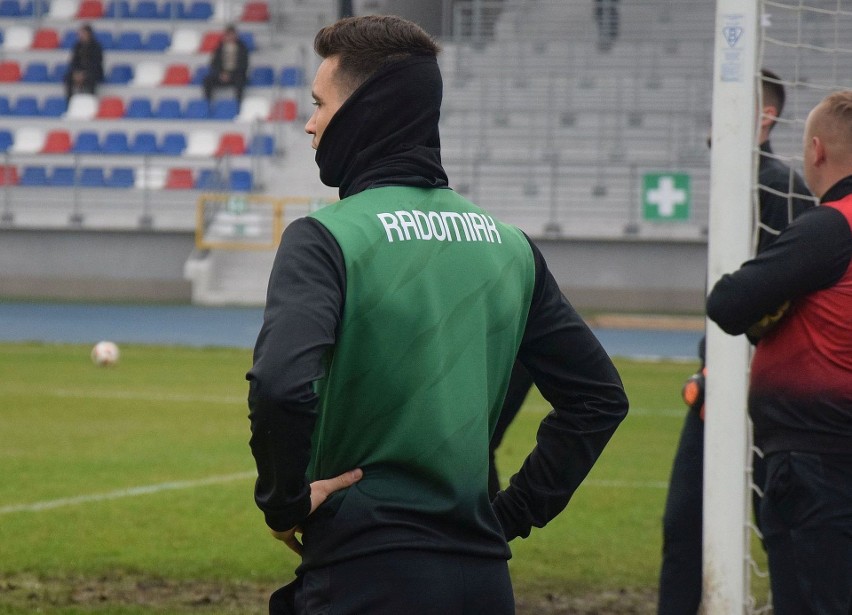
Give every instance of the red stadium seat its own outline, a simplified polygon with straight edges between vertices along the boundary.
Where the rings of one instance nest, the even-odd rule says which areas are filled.
[[[241,18],[241,22],[265,22],[269,20],[268,6],[266,2],[260,2],[250,1],[245,4],[243,10]]]
[[[122,118],[125,114],[125,109],[123,101],[121,98],[113,96],[106,96],[101,98],[97,112],[96,117],[100,119],[115,119]]]
[[[101,0],[83,0],[80,5],[77,14],[77,19],[97,19],[103,17],[104,9]]]
[[[8,60],[0,62],[0,82],[4,82],[7,83],[20,81],[21,77],[21,71],[20,66],[17,61]]]
[[[17,185],[19,181],[17,167],[10,165],[2,165],[0,168],[0,185]]]
[[[34,35],[32,46],[33,49],[55,49],[59,47],[60,42],[58,33],[56,30],[49,28],[41,28]]]
[[[208,53],[214,51],[222,39],[223,33],[218,31],[208,32],[204,34],[199,50],[199,52]]]
[[[174,64],[167,67],[162,83],[164,85],[186,85],[190,83],[191,77],[189,67],[183,64]]]
[[[169,169],[165,184],[165,189],[192,189],[194,186],[194,182],[191,169],[185,168],[173,168]]]
[[[284,121],[288,122],[296,120],[297,115],[297,109],[295,101],[290,99],[275,100],[269,119],[271,121]]]
[[[42,149],[42,153],[55,153],[59,154],[69,152],[72,144],[69,132],[65,130],[53,130],[48,133],[44,145]]]
[[[215,156],[232,155],[243,155],[246,151],[246,143],[243,135],[239,133],[224,133],[221,136]]]

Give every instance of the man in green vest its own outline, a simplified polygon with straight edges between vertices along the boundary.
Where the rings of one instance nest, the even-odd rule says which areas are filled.
[[[316,110],[307,124],[323,183],[339,188],[340,201],[290,224],[284,233],[269,281],[267,303],[248,378],[252,449],[258,472],[254,498],[273,534],[302,556],[296,580],[272,594],[270,613],[501,615],[515,612],[508,570],[509,541],[544,525],[563,509],[626,414],[628,403],[617,371],[593,334],[562,295],[540,252],[522,232],[497,220],[450,189],[441,163],[438,127],[442,90],[436,43],[418,26],[396,16],[346,18],[318,32],[314,48],[323,59],[312,87]],[[554,410],[541,423],[536,446],[506,489],[488,497],[489,444],[517,356]]]

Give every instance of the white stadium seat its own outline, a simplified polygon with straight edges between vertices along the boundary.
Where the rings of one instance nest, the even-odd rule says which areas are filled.
[[[5,29],[2,49],[9,51],[22,51],[31,49],[34,36],[32,28],[24,26],[11,26]]]
[[[10,153],[19,154],[33,154],[40,153],[44,146],[46,138],[46,134],[44,130],[40,128],[30,127],[21,127],[15,131],[14,141],[9,150]]]
[[[211,130],[196,130],[189,133],[187,141],[187,147],[184,153],[185,156],[208,157],[212,157],[218,148],[219,136]]]
[[[74,94],[71,98],[66,112],[63,117],[67,119],[80,120],[90,120],[94,118],[96,114],[98,106],[98,101],[97,97],[91,94]]]
[[[139,189],[149,189],[158,190],[164,188],[166,181],[167,169],[160,167],[150,167],[148,168],[138,168],[135,177],[135,187]]]
[[[201,34],[198,30],[188,29],[177,29],[173,34],[171,44],[167,51],[173,54],[191,54],[197,52],[201,44]]]
[[[158,62],[150,61],[141,61],[135,67],[134,72],[134,76],[130,83],[131,86],[144,87],[153,87],[161,84],[165,74],[165,67]]]
[[[53,20],[69,20],[74,18],[77,14],[79,6],[78,0],[52,0],[48,13],[48,17]]]
[[[241,122],[251,122],[257,120],[266,120],[269,116],[271,108],[271,104],[268,98],[256,96],[245,97],[242,103],[236,121]]]

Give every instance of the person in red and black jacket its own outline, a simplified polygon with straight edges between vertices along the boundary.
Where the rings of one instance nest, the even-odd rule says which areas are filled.
[[[707,315],[730,335],[745,334],[758,341],[751,366],[749,405],[756,444],[765,452],[767,469],[760,515],[769,561],[775,615],[796,614],[847,615],[852,612],[852,382],[852,89],[828,95],[809,115],[804,131],[804,177],[821,205],[800,215],[766,250],[733,273],[723,276],[712,289],[707,302]]]

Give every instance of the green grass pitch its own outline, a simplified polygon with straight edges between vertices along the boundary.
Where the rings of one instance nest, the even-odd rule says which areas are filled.
[[[249,612],[245,606],[290,579],[297,559],[269,535],[251,497],[253,462],[249,451],[245,372],[251,364],[251,351],[124,345],[118,366],[98,369],[89,362],[89,348],[77,345],[0,344],[0,455],[3,472],[0,494],[0,613],[54,613]],[[661,520],[668,476],[685,409],[678,396],[681,383],[696,365],[672,362],[649,363],[616,359],[631,401],[631,413],[566,511],[548,527],[512,544],[511,570],[518,597],[623,590],[653,591],[656,585],[661,544]],[[531,448],[537,424],[548,407],[534,390],[499,451],[498,462],[504,482]],[[162,589],[171,586],[192,587],[200,597],[196,602]],[[252,595],[235,606],[219,594],[227,593]]]

